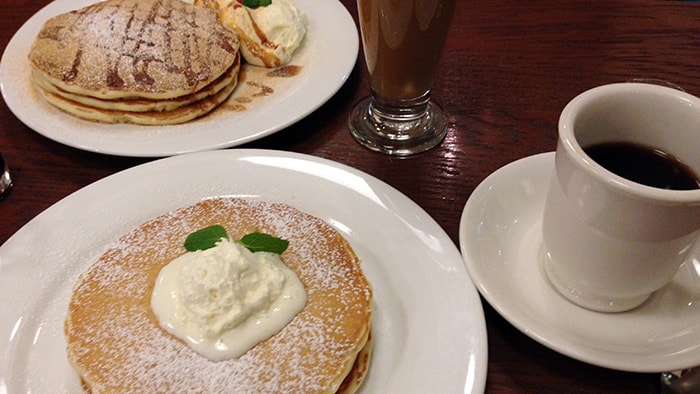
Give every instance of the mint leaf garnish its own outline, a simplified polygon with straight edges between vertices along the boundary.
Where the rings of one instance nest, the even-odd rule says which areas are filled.
[[[205,250],[213,247],[223,238],[228,238],[228,235],[224,227],[220,225],[212,225],[207,227],[206,227],[189,234],[185,241],[184,245],[187,251]]]
[[[224,227],[218,224],[207,226],[188,235],[184,243],[185,250],[192,252],[199,250],[205,250],[213,247],[224,238],[228,239],[229,235]],[[267,252],[281,254],[287,249],[289,242],[285,240],[266,234],[258,232],[253,232],[242,237],[238,242],[252,252]]]
[[[250,8],[254,9],[260,7],[260,6],[265,7],[269,5],[270,5],[272,0],[242,0],[242,4],[247,7]]]
[[[285,240],[271,236],[272,235],[256,232],[243,236],[239,242],[252,252],[267,252],[281,254],[287,249],[289,242]]]

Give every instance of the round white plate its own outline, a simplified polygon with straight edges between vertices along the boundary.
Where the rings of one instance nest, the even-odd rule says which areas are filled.
[[[271,134],[294,123],[315,110],[333,96],[346,81],[355,65],[359,48],[359,38],[355,23],[345,7],[338,1],[295,0],[295,4],[307,14],[308,30],[304,41],[290,64],[301,66],[299,74],[289,78],[274,78],[269,81],[275,92],[268,96],[245,95],[253,101],[244,103],[246,110],[238,111],[224,110],[225,104],[203,118],[183,124],[166,126],[146,126],[123,124],[104,124],[85,121],[64,113],[48,104],[32,86],[31,69],[27,56],[34,39],[47,19],[56,15],[81,8],[97,0],[56,0],[38,12],[21,27],[8,44],[0,62],[0,88],[7,106],[25,124],[42,135],[69,146],[99,153],[143,157],[158,157],[190,152],[236,146]],[[241,104],[234,100],[243,83],[229,100],[239,109]]]
[[[460,245],[467,268],[478,289],[486,300],[507,320],[524,333],[547,347],[576,359],[603,367],[634,372],[660,372],[700,365],[700,261],[696,258],[686,263],[670,284],[657,292],[642,306],[626,313],[602,313],[590,311],[576,306],[559,295],[546,278],[541,265],[541,218],[554,161],[554,152],[524,158],[505,166],[487,177],[474,191],[465,205],[460,224]]]
[[[108,244],[144,221],[176,208],[189,205],[208,197],[229,195],[289,204],[327,221],[343,234],[355,250],[374,289],[373,330],[376,340],[370,371],[363,387],[363,393],[467,393],[484,391],[487,366],[487,342],[484,318],[479,296],[468,275],[456,246],[442,229],[427,213],[401,193],[367,174],[327,160],[305,155],[272,151],[236,149],[186,154],[159,160],[129,169],[98,181],[66,197],[30,221],[0,248],[0,392],[80,392],[80,382],[66,359],[63,322],[74,281],[102,252]]]

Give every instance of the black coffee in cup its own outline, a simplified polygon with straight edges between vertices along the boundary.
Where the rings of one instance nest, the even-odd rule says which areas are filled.
[[[674,190],[691,190],[700,189],[700,177],[690,168],[670,153],[651,147],[635,143],[625,142],[606,142],[592,145],[584,149],[587,155],[597,163],[615,174],[637,183],[658,188]]]

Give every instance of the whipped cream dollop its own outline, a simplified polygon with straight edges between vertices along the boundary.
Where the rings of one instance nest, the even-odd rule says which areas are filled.
[[[296,274],[285,265],[277,254],[265,252],[251,252],[239,243],[223,238],[212,248],[185,253],[162,268],[156,281],[151,300],[151,307],[161,326],[168,332],[184,341],[193,349],[207,358],[216,361],[239,357],[258,343],[267,339],[281,330],[303,309],[306,303],[306,291]]]
[[[293,54],[301,44],[306,33],[306,16],[290,0],[272,0],[271,4],[255,8],[249,8],[236,3],[232,10],[231,20],[241,39],[241,52],[245,60],[250,64],[267,67],[276,67],[287,64],[291,61]],[[224,16],[224,21],[229,16]]]

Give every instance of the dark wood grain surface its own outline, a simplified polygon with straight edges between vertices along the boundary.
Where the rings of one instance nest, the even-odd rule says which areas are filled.
[[[421,155],[402,159],[385,156],[362,148],[350,137],[346,125],[347,115],[354,103],[370,92],[362,54],[345,86],[321,108],[291,127],[243,147],[301,152],[345,163],[380,178],[408,196],[433,216],[458,246],[458,225],[462,208],[478,183],[504,164],[530,155],[555,149],[558,115],[566,103],[577,94],[596,85],[639,78],[655,78],[670,81],[696,95],[700,94],[700,4],[676,1],[567,1],[459,0],[433,95],[449,115],[450,131],[442,146]],[[11,113],[4,101],[0,101],[0,150],[11,167],[16,186],[7,199],[0,202],[0,244],[45,209],[71,193],[99,179],[153,159],[108,156],[82,151],[53,142],[25,126]],[[650,393],[659,391],[659,374],[626,373],[588,365],[559,354],[535,342],[509,324],[484,302],[488,333],[489,358],[487,392],[611,392]],[[47,4],[47,0],[1,0],[0,5],[0,48],[4,49],[12,36],[31,15]],[[358,17],[353,0],[342,0],[354,18]]]

